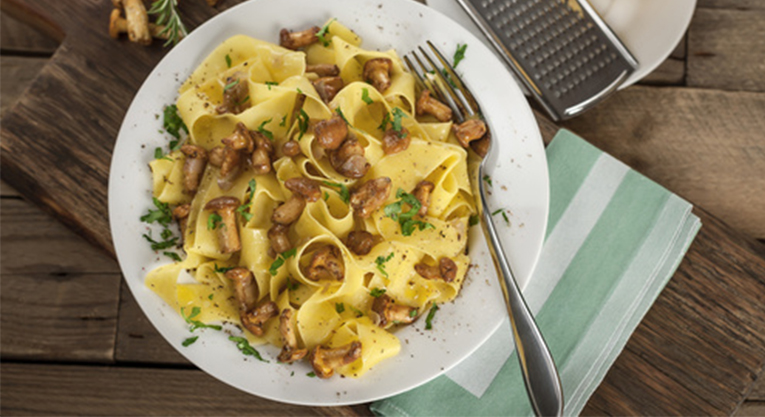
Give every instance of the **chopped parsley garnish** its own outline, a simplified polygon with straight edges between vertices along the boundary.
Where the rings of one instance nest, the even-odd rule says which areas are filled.
[[[208,299],[211,300],[213,300],[214,296],[215,295],[211,293],[211,294],[208,295]]]
[[[401,227],[402,235],[410,236],[417,227],[420,231],[427,229],[432,229],[436,228],[432,224],[418,220],[413,219],[421,207],[421,202],[412,194],[406,193],[403,189],[399,188],[396,194],[398,201],[385,206],[384,210],[385,216],[398,221]],[[405,212],[403,210],[404,203],[410,206],[409,210]]]
[[[412,318],[416,317],[418,313],[419,312],[415,309],[412,309],[409,314],[409,317]]]
[[[344,203],[348,204],[350,200],[350,192],[348,188],[343,184],[339,183],[335,183],[327,181],[322,181],[322,184],[326,186],[336,188],[336,191],[341,199]]]
[[[369,93],[367,88],[363,88],[362,91],[362,101],[363,101],[368,105],[370,105],[374,103],[374,101],[370,98]]]
[[[344,304],[342,303],[335,303],[335,308],[337,313],[340,314],[344,312],[345,310]]]
[[[240,105],[244,104],[249,101],[250,97],[249,95],[247,96],[239,102],[236,102],[236,105]]]
[[[187,323],[192,324],[188,331],[192,332],[200,328],[210,328],[216,330],[221,330],[223,326],[217,325],[209,325],[193,319],[200,314],[201,308],[197,306],[194,306],[190,315],[186,317],[185,311],[185,307],[181,307],[181,315]]]
[[[499,209],[493,212],[492,211],[492,216],[496,215],[501,213],[503,218],[508,225],[510,225],[510,222],[508,217],[504,209]]]
[[[390,121],[390,114],[386,112],[381,123],[378,127],[378,129],[384,132],[387,128],[387,126]]]
[[[464,59],[467,46],[469,45],[465,44],[457,44],[457,48],[454,54],[453,60],[453,64],[452,68],[456,69],[459,63]]]
[[[312,372],[307,373],[306,376],[313,378],[316,377],[316,373],[312,371]]]
[[[162,159],[170,161],[174,161],[173,159],[166,155],[164,155],[164,154],[161,147],[157,147],[156,146],[154,155],[155,159]]]
[[[352,306],[349,306],[349,309],[356,314],[356,318],[362,317],[364,315],[363,312],[362,312],[356,308]]]
[[[155,210],[150,209],[148,213],[140,218],[141,221],[148,223],[158,223],[163,226],[161,237],[162,241],[157,241],[152,238],[151,231],[147,234],[142,235],[151,245],[151,249],[155,251],[167,249],[177,245],[179,238],[173,237],[173,233],[168,227],[173,218],[170,208],[168,203],[163,203],[156,198],[153,198],[153,202],[157,209]],[[181,262],[180,256],[174,252],[166,251],[162,254],[176,261]]]
[[[140,218],[141,221],[148,223],[152,223],[156,222],[164,226],[168,226],[171,222],[173,218],[171,210],[168,203],[163,203],[155,197],[153,199],[153,203],[158,210],[154,210],[150,209],[148,213]]]
[[[375,262],[377,266],[377,268],[380,272],[380,273],[386,278],[390,277],[385,269],[385,263],[392,259],[394,255],[394,252],[392,252],[386,257],[381,255],[376,258]]]
[[[147,241],[151,243],[151,249],[156,251],[170,248],[176,245],[178,240],[177,237],[170,239],[166,239],[163,241],[156,241],[151,237],[151,233],[147,234],[142,235]]]
[[[229,54],[226,54],[225,59],[226,63],[228,68],[231,68],[232,64],[232,62],[231,58]]]
[[[282,118],[279,125],[281,127],[285,127],[286,125],[286,121],[287,117],[286,113]]]
[[[479,222],[479,216],[477,215],[471,215],[469,218],[469,226],[472,226],[470,227],[477,225]]]
[[[290,279],[287,280],[287,288],[292,291],[296,291],[300,286],[300,282],[296,281],[295,281],[290,278]]]
[[[186,339],[182,342],[182,346],[187,347],[196,342],[199,337],[200,336],[194,336]]]
[[[370,291],[370,295],[375,298],[378,298],[384,294],[387,290],[383,288],[374,288]]]
[[[229,340],[235,342],[237,347],[243,354],[248,356],[252,356],[259,360],[264,362],[269,363],[269,361],[262,358],[260,354],[256,349],[252,347],[246,338],[234,336],[229,336]]]
[[[163,126],[166,132],[178,139],[180,138],[180,129],[184,130],[188,134],[189,132],[187,127],[181,118],[178,114],[178,110],[176,105],[172,104],[165,107],[164,109]]]
[[[265,83],[268,88],[269,92],[270,91],[272,86],[277,86],[279,85],[278,82],[266,81]]]
[[[269,269],[269,273],[273,276],[276,276],[279,268],[283,266],[286,260],[296,255],[297,248],[293,248],[277,256],[277,257],[271,265]]]
[[[483,176],[483,181],[485,181],[489,186],[493,187],[493,185],[491,177],[488,174]]]
[[[181,258],[176,252],[164,251],[163,254],[164,255],[168,257],[177,262],[181,262],[182,260]]]
[[[255,179],[251,179],[248,184],[249,186],[249,195],[248,202],[238,207],[236,210],[246,221],[250,221],[254,215],[249,212],[250,207],[251,207],[254,194],[256,188],[256,184]]]
[[[298,141],[300,141],[305,133],[307,132],[309,124],[309,117],[305,111],[301,108],[299,112],[297,117],[299,130],[300,133],[298,137]]]
[[[300,88],[298,88],[300,87],[296,88],[296,91],[300,94],[304,94]]]
[[[325,191],[323,197],[324,197],[324,201],[327,201],[328,200],[330,196],[328,192]]]
[[[268,138],[268,139],[273,141],[274,139],[273,133],[270,131],[265,129],[264,127],[265,125],[270,123],[273,119],[274,118],[271,118],[264,121],[258,126],[257,131],[259,132]]]
[[[235,80],[229,83],[224,86],[223,92],[225,92],[229,90],[239,84],[240,80],[238,79]]]
[[[330,40],[326,39],[325,36],[330,33],[329,32],[329,27],[336,19],[337,18],[333,18],[333,19],[323,26],[316,35],[319,40],[322,44],[322,45],[326,47],[330,45]]]
[[[391,112],[393,116],[391,120],[391,114],[387,113],[384,116],[382,122],[378,127],[381,131],[385,132],[389,123],[392,129],[397,132],[399,137],[402,138],[406,137],[406,132],[403,132],[402,119],[408,117],[400,108],[396,107]]]
[[[350,124],[349,122],[343,113],[340,107],[339,107],[335,109],[335,111],[343,120],[346,124],[350,126]]]
[[[425,330],[431,330],[432,328],[432,321],[436,313],[439,309],[439,308],[434,301],[433,303],[426,318],[426,323]]]
[[[224,274],[230,270],[234,269],[234,267],[219,267],[216,262],[214,265],[214,272]]]
[[[207,224],[207,229],[209,230],[213,230],[223,225],[222,220],[223,220],[221,216],[219,214],[215,213],[211,213],[208,217]]]

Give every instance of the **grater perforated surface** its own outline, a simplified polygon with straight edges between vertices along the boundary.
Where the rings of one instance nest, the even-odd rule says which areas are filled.
[[[458,0],[493,43],[503,52],[507,61],[536,98],[540,101],[556,120],[569,118],[587,109],[615,89],[637,68],[637,62],[629,52],[586,1],[568,0]]]

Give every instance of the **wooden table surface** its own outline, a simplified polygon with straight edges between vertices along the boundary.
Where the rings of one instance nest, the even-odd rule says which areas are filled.
[[[607,103],[564,125],[664,186],[694,203],[704,225],[679,269],[656,302],[585,409],[585,414],[765,415],[765,245],[755,239],[765,239],[765,4],[758,0],[701,0],[686,36],[668,60],[640,83],[615,95]],[[146,320],[120,276],[119,266],[109,255],[109,237],[91,233],[60,215],[63,201],[44,197],[11,161],[12,170],[3,169],[0,222],[0,328],[0,410],[1,414],[168,415],[207,415],[230,414],[369,415],[368,406],[324,408],[284,405],[244,394],[199,371],[170,347]],[[44,90],[40,73],[57,53],[62,33],[27,17],[26,21],[47,33],[40,33],[10,16],[22,16],[5,1],[1,20],[0,96],[3,122],[19,123],[18,100]],[[548,140],[558,127],[539,117],[544,137]],[[117,132],[120,115],[101,127],[108,132]],[[92,242],[103,243],[98,248],[62,225],[62,219]],[[108,16],[109,1],[88,2]],[[30,131],[59,120],[30,121]],[[16,138],[7,135],[3,126],[3,152]],[[113,48],[133,48],[123,42],[113,41]],[[105,22],[94,22],[100,31]]]

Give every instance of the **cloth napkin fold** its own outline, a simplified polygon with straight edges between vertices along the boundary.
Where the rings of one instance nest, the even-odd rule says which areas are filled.
[[[626,344],[628,339],[675,271],[701,225],[700,221],[691,211],[692,205],[566,130],[560,130],[546,150],[549,164],[551,201],[547,234],[538,265],[524,293],[556,361],[563,386],[566,415],[578,415]],[[375,403],[371,407],[376,414],[385,416],[458,415],[532,415],[513,344],[508,320],[479,350],[446,374],[416,389]]]

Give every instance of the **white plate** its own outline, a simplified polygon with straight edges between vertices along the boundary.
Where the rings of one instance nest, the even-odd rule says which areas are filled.
[[[639,67],[618,89],[622,89],[638,81],[658,67],[672,52],[681,39],[689,24],[695,8],[696,0],[588,0],[607,24],[619,37],[639,62]],[[491,48],[478,28],[455,0],[426,0],[428,5],[453,19],[469,30]]]
[[[287,366],[276,363],[277,348],[266,346],[258,348],[271,363],[246,360],[222,331],[202,330],[198,341],[185,349],[180,343],[189,336],[188,327],[176,313],[144,285],[145,274],[168,259],[153,252],[141,236],[148,227],[138,220],[151,206],[151,179],[148,164],[156,146],[166,146],[168,137],[157,133],[162,121],[154,117],[177,98],[176,90],[193,69],[220,43],[232,35],[243,34],[277,43],[280,28],[300,29],[322,23],[334,17],[360,34],[367,49],[386,49],[395,47],[402,55],[430,38],[451,55],[459,42],[472,45],[460,67],[492,122],[501,163],[493,174],[493,207],[512,210],[511,227],[500,223],[504,243],[522,286],[526,284],[538,259],[546,227],[549,197],[547,163],[538,127],[524,97],[501,63],[466,30],[433,10],[409,0],[387,0],[381,3],[355,0],[253,0],[222,13],[198,28],[169,52],[148,77],[136,96],[123,122],[114,151],[109,182],[109,215],[116,252],[125,278],[135,298],[151,322],[173,347],[197,366],[222,381],[247,392],[282,402],[309,405],[337,405],[371,401],[411,389],[441,374],[469,355],[497,329],[505,312],[486,247],[478,227],[471,230],[471,255],[478,266],[472,270],[458,299],[443,306],[436,316],[433,331],[423,331],[424,320],[397,332],[403,348],[398,356],[382,363],[359,379],[333,377],[329,380],[305,377],[311,367],[303,363]]]

